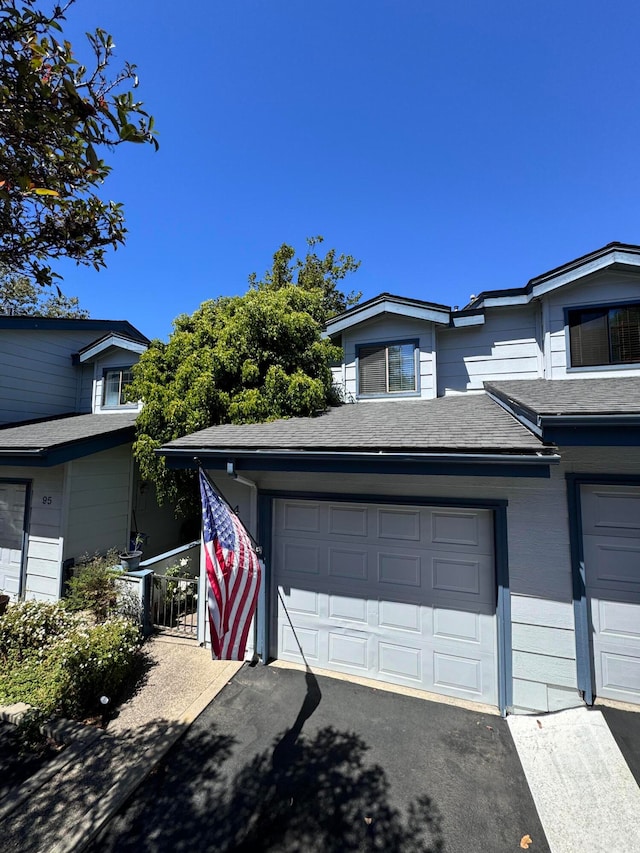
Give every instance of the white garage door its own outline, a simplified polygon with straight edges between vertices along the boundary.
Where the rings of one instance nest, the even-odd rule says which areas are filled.
[[[16,596],[19,592],[21,567],[22,563],[23,531],[24,524],[26,487],[24,484],[6,483],[0,482],[0,591]]]
[[[299,642],[310,665],[497,705],[496,622],[496,597],[492,513],[488,510],[277,500],[274,507],[274,567],[276,583],[285,602],[288,616],[278,597],[278,658],[301,662]]]
[[[586,589],[589,606],[595,679],[595,691],[597,696],[640,704],[640,488],[619,486],[582,486],[582,508]]]

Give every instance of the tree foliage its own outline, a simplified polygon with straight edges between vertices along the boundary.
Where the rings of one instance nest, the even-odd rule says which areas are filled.
[[[49,262],[64,257],[98,268],[104,266],[105,248],[123,243],[126,232],[121,204],[100,200],[99,189],[111,170],[101,155],[125,142],[156,144],[152,120],[126,86],[137,87],[136,67],[127,63],[113,78],[107,75],[115,47],[112,37],[102,29],[87,34],[92,59],[90,68],[79,63],[69,42],[62,37],[62,23],[73,0],[42,10],[36,0],[0,0],[0,265],[13,274],[25,274],[38,284],[50,284],[54,275]]]
[[[250,289],[243,296],[223,297],[205,302],[193,314],[177,317],[169,342],[154,341],[134,368],[134,380],[127,392],[131,399],[143,399],[144,406],[137,422],[137,435],[134,451],[144,477],[154,480],[160,501],[171,501],[182,515],[192,510],[195,490],[189,473],[169,471],[155,452],[163,443],[202,429],[223,423],[242,424],[296,416],[313,416],[338,401],[331,377],[330,362],[341,357],[341,351],[320,333],[329,315],[360,297],[353,294],[346,298],[337,285],[360,265],[351,256],[337,255],[331,249],[321,258],[313,251],[322,238],[313,238],[305,258],[297,260],[294,248],[283,244],[274,255],[273,264],[262,280],[250,275]]]
[[[89,318],[89,311],[80,307],[78,297],[74,296],[68,297],[54,284],[53,289],[46,292],[25,276],[0,276],[0,314],[7,315],[80,318]]]

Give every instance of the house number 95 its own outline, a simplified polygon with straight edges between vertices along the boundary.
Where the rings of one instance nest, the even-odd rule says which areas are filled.
[[[52,497],[50,496],[43,496],[42,499],[42,504],[47,505],[51,505],[52,503]]]

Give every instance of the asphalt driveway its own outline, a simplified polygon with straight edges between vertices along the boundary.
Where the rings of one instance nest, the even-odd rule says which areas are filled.
[[[305,851],[445,851],[449,853],[520,851],[522,836],[531,836],[530,853],[549,850],[506,723],[497,717],[293,670],[261,666],[242,669],[200,717],[109,826],[91,849],[98,851]]]

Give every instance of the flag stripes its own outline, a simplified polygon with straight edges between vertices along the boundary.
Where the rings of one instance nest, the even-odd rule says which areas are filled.
[[[212,650],[215,657],[226,660],[244,660],[249,628],[255,611],[262,572],[260,561],[250,537],[240,520],[215,490],[202,470],[200,470],[200,485],[203,521],[203,543],[207,576],[209,581],[208,606]]]

